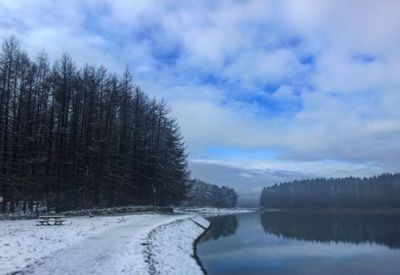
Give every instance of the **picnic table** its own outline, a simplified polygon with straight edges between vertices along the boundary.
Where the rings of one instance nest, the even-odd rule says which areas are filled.
[[[61,215],[46,215],[42,216],[39,216],[38,224],[36,225],[61,225],[66,221],[65,216]]]

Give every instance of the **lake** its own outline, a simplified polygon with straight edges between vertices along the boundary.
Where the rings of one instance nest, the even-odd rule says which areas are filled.
[[[376,214],[343,212],[297,211],[262,211],[251,213],[211,217],[211,228],[201,239],[197,247],[197,253],[206,271],[210,274],[310,274],[341,274],[345,275],[354,274],[400,274],[400,215],[393,213],[380,213]]]

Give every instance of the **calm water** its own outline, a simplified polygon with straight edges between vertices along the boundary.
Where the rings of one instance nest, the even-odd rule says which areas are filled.
[[[269,211],[244,214],[232,215],[210,218],[212,227],[199,243],[197,252],[206,271],[210,274],[310,274],[340,274],[344,275],[353,274],[400,274],[400,214],[386,214],[322,213]]]

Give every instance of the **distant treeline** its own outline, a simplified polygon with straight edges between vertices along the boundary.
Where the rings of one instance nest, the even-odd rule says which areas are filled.
[[[381,175],[368,178],[359,178],[353,177],[324,179],[326,178],[303,180],[278,184],[263,189],[260,200],[261,206],[267,208],[285,208],[308,207],[400,207],[400,173],[390,174],[386,173]]]
[[[78,67],[66,54],[51,65],[43,52],[32,60],[13,37],[3,43],[0,54],[0,211],[14,211],[22,206],[24,211],[33,211],[36,206],[43,205],[60,210],[133,204],[143,204],[164,205],[177,203],[184,199],[188,184],[188,172],[183,140],[176,120],[169,116],[169,107],[163,102],[148,98],[142,90],[134,84],[128,70],[121,77],[111,73],[103,66],[97,67],[89,65]]]
[[[188,201],[184,204],[187,206],[198,206],[221,207],[225,207],[227,208],[236,206],[237,201],[238,197],[234,189],[226,187],[225,186],[221,187],[204,182],[200,180],[194,180],[188,192]]]

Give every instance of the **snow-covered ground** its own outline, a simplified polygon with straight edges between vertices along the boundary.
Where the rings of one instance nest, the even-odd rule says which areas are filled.
[[[167,224],[162,225],[158,227],[149,234],[147,250],[145,251],[148,256],[148,261],[150,265],[151,274],[189,274],[193,275],[198,274],[204,274],[200,267],[196,262],[193,253],[194,249],[193,242],[196,238],[202,234],[210,224],[209,222],[200,216],[196,215],[191,217],[179,219]]]
[[[155,274],[189,274],[186,272],[190,267],[191,275],[197,266],[197,271],[201,273],[201,269],[196,264],[195,259],[191,257],[193,250],[193,242],[205,229],[210,224],[206,220],[195,214],[168,215],[164,214],[143,214],[139,215],[132,215],[88,218],[84,217],[69,218],[65,226],[36,226],[36,220],[0,221],[0,274],[6,274],[19,271],[36,274]]]
[[[176,212],[185,213],[192,212],[190,213],[195,213],[199,214],[204,217],[209,217],[213,216],[226,215],[232,214],[249,213],[254,212],[258,210],[257,208],[217,208],[205,207],[197,208],[191,207],[189,208],[178,208],[177,207]]]

